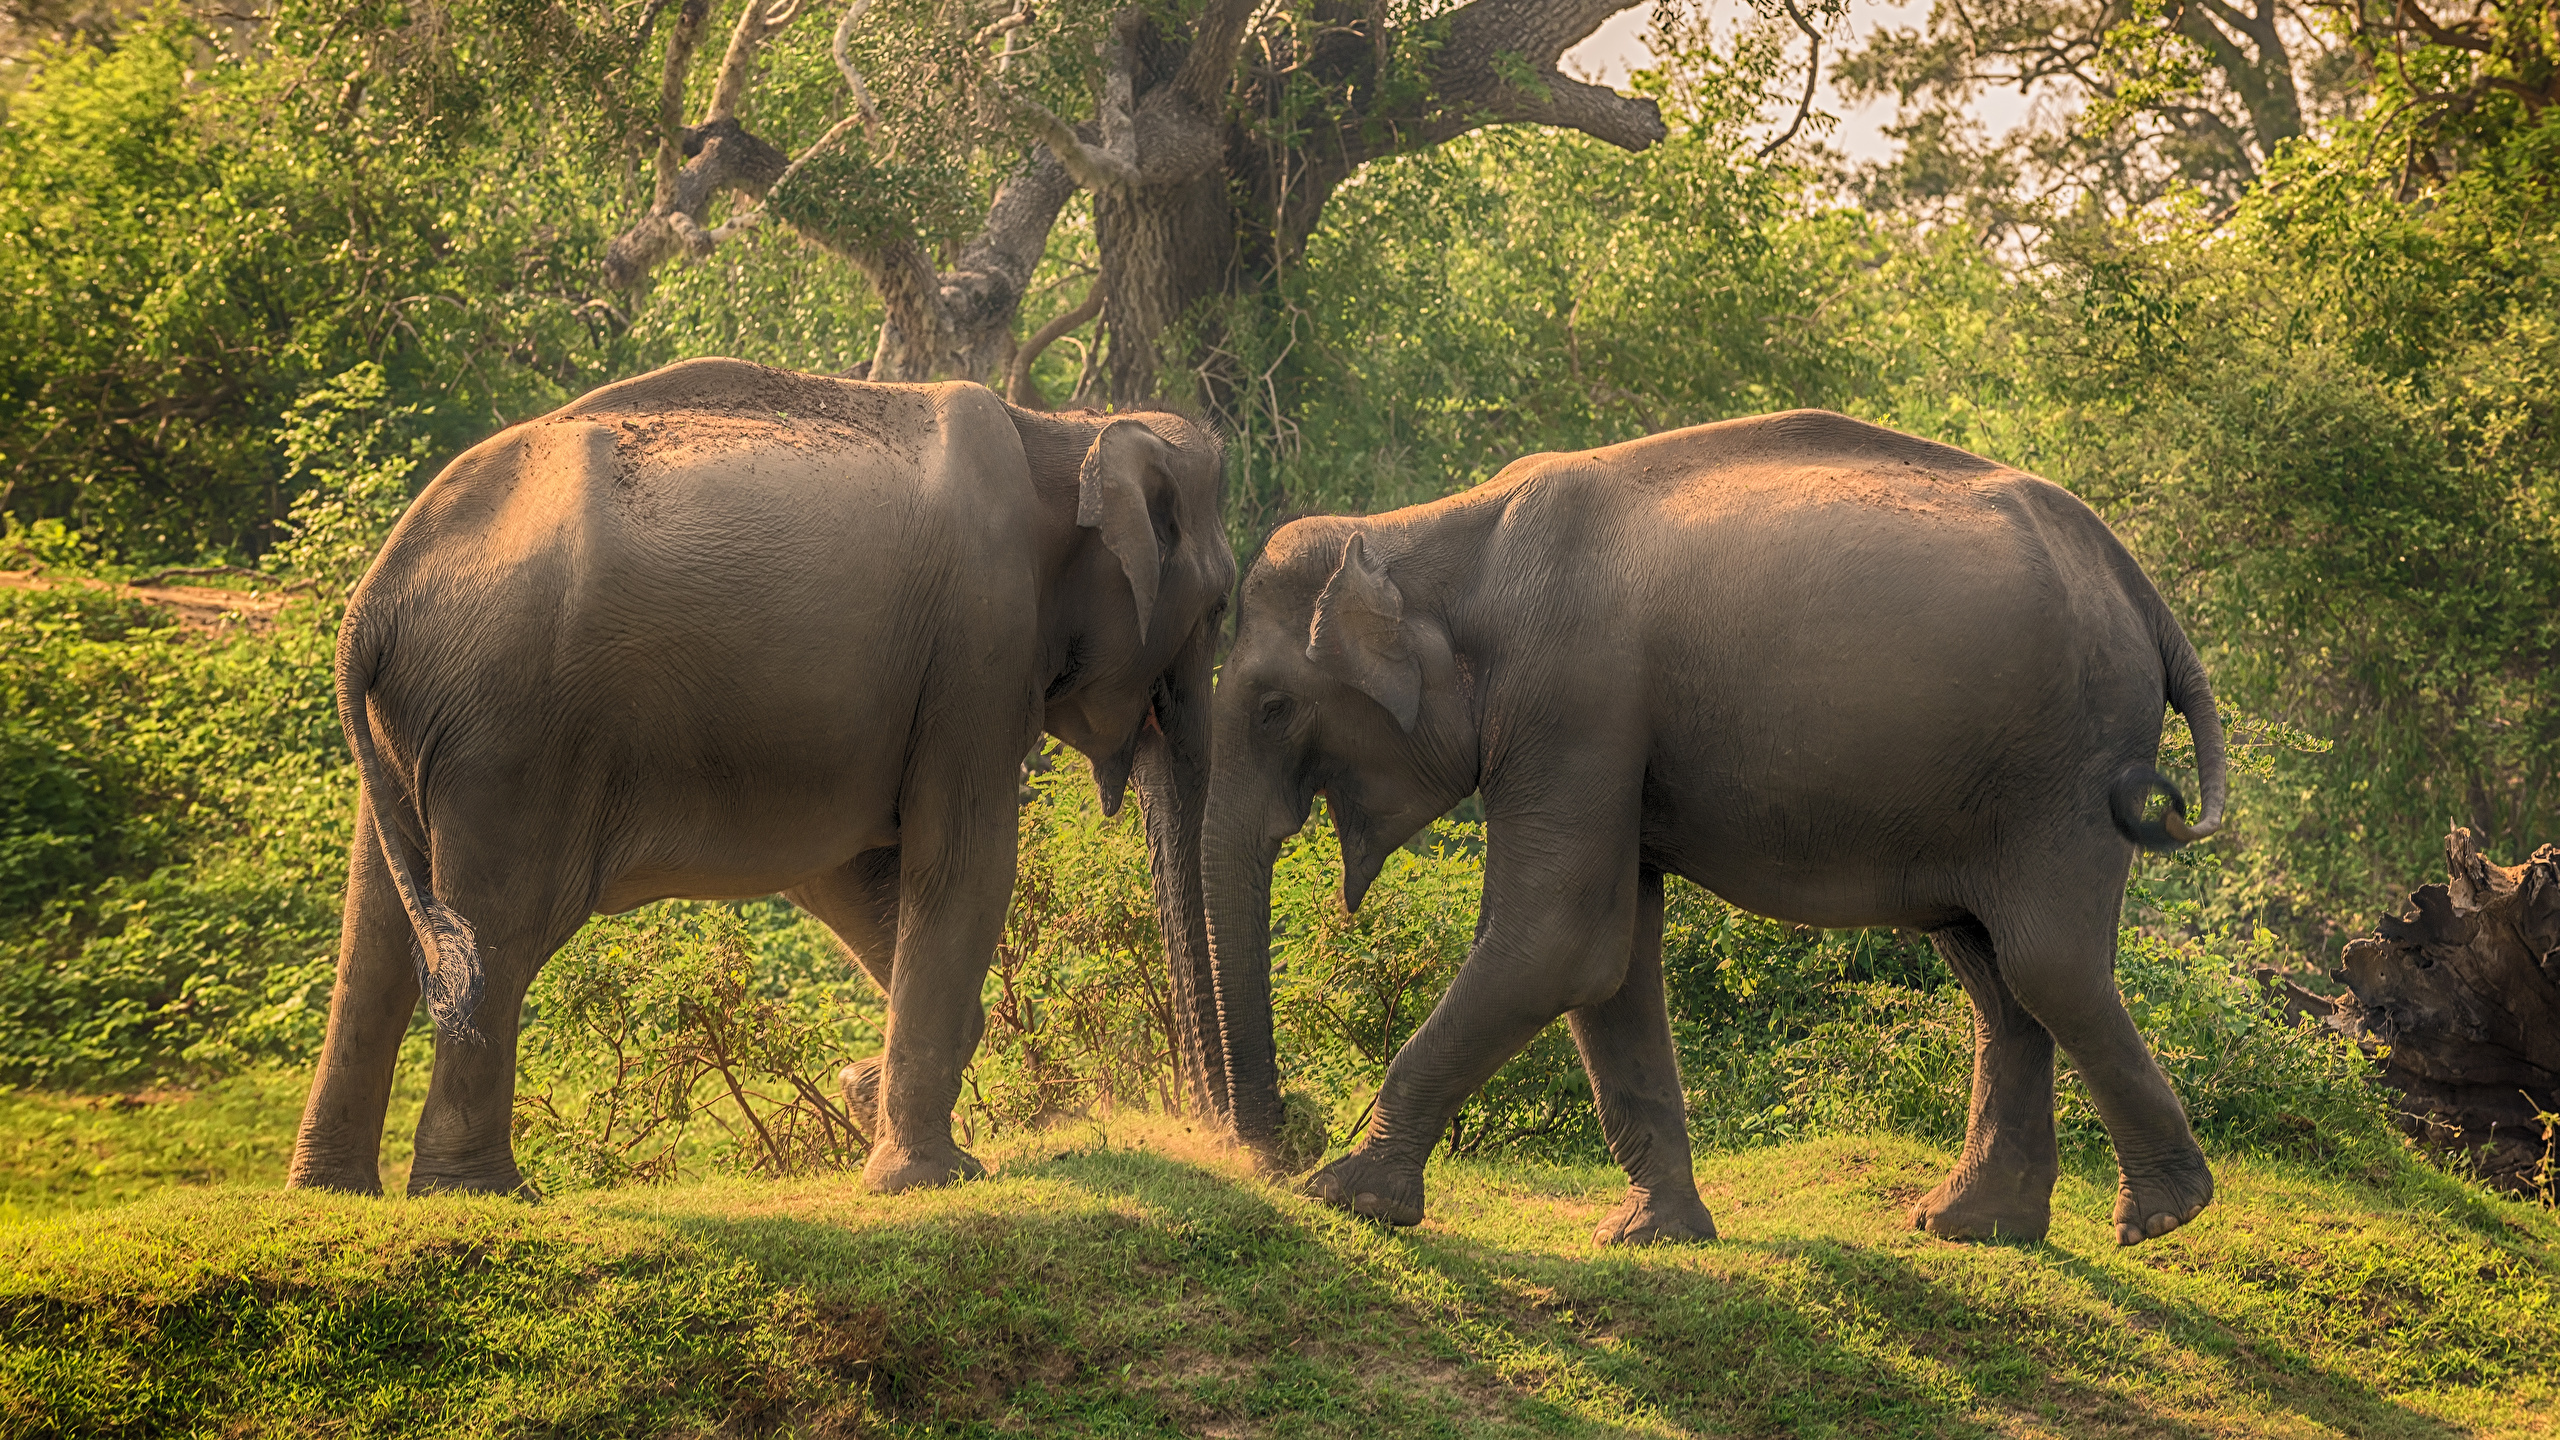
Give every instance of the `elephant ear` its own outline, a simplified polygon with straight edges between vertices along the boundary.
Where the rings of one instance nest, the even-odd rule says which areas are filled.
[[[1136,420],[1120,417],[1103,426],[1085,456],[1079,474],[1078,525],[1097,530],[1103,543],[1119,560],[1133,592],[1140,641],[1143,645],[1158,592],[1163,560],[1148,503],[1149,472],[1170,473],[1170,448],[1151,430]]]
[[[1408,734],[1418,721],[1422,670],[1404,635],[1401,594],[1382,566],[1367,555],[1363,536],[1355,532],[1347,544],[1342,561],[1318,597],[1311,623],[1306,658],[1349,682],[1385,708]]]

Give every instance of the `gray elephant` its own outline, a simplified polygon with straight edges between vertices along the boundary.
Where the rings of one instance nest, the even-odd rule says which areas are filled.
[[[782,892],[828,925],[888,996],[889,1029],[865,1182],[888,1191],[979,1173],[950,1137],[949,1116],[984,1022],[979,997],[1015,879],[1017,764],[1043,730],[1091,757],[1109,809],[1134,773],[1144,805],[1185,1055],[1197,1093],[1224,1095],[1196,881],[1212,652],[1235,565],[1219,520],[1222,456],[1213,437],[1174,414],[1026,413],[972,384],[881,386],[700,359],[607,387],[472,448],[421,493],[354,594],[338,643],[336,700],[363,782],[328,1034],[296,1146],[290,1184],[378,1192],[378,1150],[398,1043],[423,989],[438,1035],[409,1189],[519,1191],[509,1135],[521,1001],[541,965],[589,918],[666,897],[739,898]]]
[[[1928,932],[1973,1001],[1978,1050],[1968,1137],[1954,1172],[1914,1209],[1915,1224],[1948,1237],[2042,1237],[2057,1176],[2052,1047],[2059,1040],[2087,1082],[2120,1159],[2117,1237],[2127,1245],[2184,1224],[2210,1200],[2212,1179],[2178,1102],[2124,1009],[2111,975],[2123,886],[2136,845],[2165,849],[2214,831],[2226,797],[2222,735],[2202,665],[2154,589],[2103,522],[2060,487],[1953,449],[1820,411],[1703,426],[1582,453],[1529,456],[1464,494],[1367,519],[1302,519],[1278,531],[1249,573],[1218,695],[1204,882],[1237,1134],[1270,1155],[1280,1122],[1269,991],[1269,879],[1277,851],[1323,793],[1342,845],[1344,903],[1356,907],[1389,851],[1474,791],[1489,823],[1482,911],[1471,954],[1436,1008],[1391,1064],[1365,1141],[1310,1182],[1331,1202],[1401,1225],[1422,1217],[1424,1158],[1463,1102],[1554,1017],[1567,1016],[1630,1194],[1598,1230],[1602,1242],[1714,1235],[1694,1184],[1660,962],[1664,875],[1682,874],[1746,910],[1814,926],[1905,926]],[[2166,700],[2190,719],[2204,783],[2200,821],[2154,767]]]

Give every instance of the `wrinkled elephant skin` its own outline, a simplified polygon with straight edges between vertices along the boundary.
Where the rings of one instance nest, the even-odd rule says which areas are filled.
[[[2202,666],[2150,583],[2100,519],[2058,486],[1945,447],[1819,411],[1688,429],[1589,452],[1531,456],[1463,495],[1371,518],[1305,518],[1279,530],[1249,573],[1218,692],[1204,878],[1237,1134],[1269,1154],[1280,1115],[1269,994],[1269,884],[1274,857],[1322,793],[1342,843],[1344,901],[1355,908],[1389,852],[1474,791],[1489,827],[1480,925],[1467,963],[1391,1065],[1361,1146],[1309,1182],[1315,1195],[1396,1224],[1424,1215],[1423,1159],[1463,1102],[1551,1020],[1567,1017],[1630,1196],[1599,1229],[1603,1243],[1714,1236],[1695,1186],[1660,962],[1664,876],[1677,873],[1754,912],[1820,927],[1904,926],[1929,933],[1972,999],[1978,1049],[1968,1136],[1955,1170],[1912,1214],[1927,1231],[1956,1238],[2041,1238],[2057,1173],[2052,1086],[2057,1042],[2084,1076],[2120,1158],[2117,1238],[2127,1245],[2186,1223],[2210,1198],[2212,1180],[2180,1107],[2113,987],[2112,966],[2124,881],[2137,845],[2168,849],[2212,832],[2225,802],[2222,738]],[[2190,718],[2204,775],[2198,821],[2154,768],[2166,702]]]
[[[973,385],[872,385],[702,359],[613,385],[482,443],[452,463],[412,505],[353,597],[339,640],[337,702],[363,781],[330,1027],[294,1156],[290,1184],[377,1192],[378,1148],[399,1040],[422,994],[438,1028],[410,1191],[522,1189],[509,1138],[521,1001],[540,967],[588,918],[668,897],[737,898],[783,893],[826,923],[887,995],[890,1027],[871,1114],[869,1183],[890,1190],[979,1173],[950,1137],[949,1115],[984,1022],[979,997],[1015,877],[1016,767],[1043,730],[1092,757],[1109,808],[1134,777],[1146,808],[1191,1088],[1223,1097],[1196,877],[1212,645],[1235,567],[1219,521],[1220,452],[1214,439],[1177,416],[1025,413]]]

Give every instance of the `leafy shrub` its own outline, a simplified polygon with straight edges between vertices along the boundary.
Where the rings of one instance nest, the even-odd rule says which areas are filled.
[[[1134,802],[1109,819],[1102,815],[1088,764],[1051,744],[1047,769],[1029,777],[1030,796],[1021,811],[1016,882],[1005,930],[988,982],[987,1027],[963,1091],[963,1125],[969,1135],[1035,1126],[1065,1115],[1150,1106],[1181,1114],[1197,1100],[1180,1092],[1171,1002],[1140,814]]]
[[[1333,1134],[1359,1133],[1392,1057],[1428,1015],[1466,957],[1474,933],[1482,876],[1482,827],[1444,823],[1428,838],[1429,850],[1409,846],[1387,858],[1357,914],[1346,913],[1339,898],[1341,863],[1338,839],[1320,802],[1305,828],[1283,846],[1271,879],[1272,979],[1275,1036],[1285,1087],[1307,1090],[1331,1112]]]
[[[869,1141],[837,1093],[837,1071],[861,1040],[842,986],[760,962],[755,930],[737,906],[664,903],[592,923],[550,960],[528,996],[513,1129],[521,1162],[539,1186],[560,1189],[672,1178],[690,1157],[768,1176],[850,1167],[867,1152]],[[693,1123],[707,1119],[721,1138],[706,1145]],[[770,924],[777,906],[758,907]]]
[[[284,520],[286,535],[269,554],[268,562],[282,571],[313,582],[324,597],[345,596],[361,578],[407,505],[430,446],[425,436],[406,433],[430,407],[390,404],[383,367],[368,360],[305,392],[288,409],[278,435],[285,458],[285,484],[299,491]]]
[[[0,748],[13,763],[0,770],[0,1083],[119,1084],[210,1074],[257,1059],[299,1060],[315,1049],[324,1019],[353,789],[324,679],[330,638],[306,606],[291,608],[273,633],[217,637],[179,629],[161,610],[67,583],[51,591],[0,591]]]

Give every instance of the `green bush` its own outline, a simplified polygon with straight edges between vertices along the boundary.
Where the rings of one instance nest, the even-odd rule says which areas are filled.
[[[836,1071],[867,1040],[877,1048],[877,1006],[861,1005],[842,977],[801,965],[812,951],[790,944],[760,945],[812,922],[771,901],[748,906],[663,903],[591,923],[547,964],[527,998],[513,1131],[521,1165],[541,1189],[566,1189],[673,1178],[690,1162],[771,1176],[850,1167],[868,1151],[867,1120],[846,1113]]]
[[[1030,775],[1018,833],[1017,877],[1005,930],[986,984],[987,1028],[965,1084],[961,1113],[965,1138],[1042,1125],[1059,1117],[1133,1108],[1196,1112],[1198,1097],[1183,1094],[1174,1060],[1175,1030],[1140,809],[1133,801],[1112,818],[1103,817],[1090,768],[1081,758],[1050,743],[1042,771]]]
[[[353,788],[325,682],[331,636],[312,606],[293,606],[271,633],[216,636],[175,626],[165,611],[66,582],[49,591],[0,591],[0,747],[12,762],[0,770],[0,1083],[109,1086],[213,1074],[256,1060],[300,1061],[315,1049],[324,1021]]]

